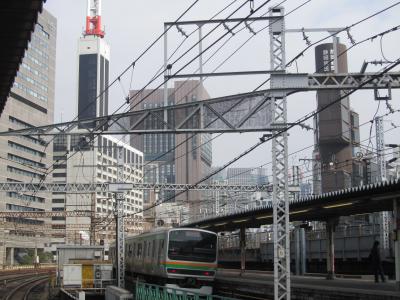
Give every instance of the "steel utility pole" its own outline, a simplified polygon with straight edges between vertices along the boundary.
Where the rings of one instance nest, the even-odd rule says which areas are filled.
[[[124,254],[125,250],[124,235],[124,191],[117,191],[115,195],[116,217],[116,246],[117,268],[117,283],[120,288],[124,288],[125,286],[124,278],[125,274],[125,267]],[[121,182],[125,179],[123,177],[124,165],[124,152],[122,146],[117,146],[117,182]]]
[[[287,132],[285,131],[273,137],[272,144],[272,160],[273,164],[272,168],[273,178],[273,223],[274,245],[274,299],[278,300],[283,299],[289,300],[291,296],[290,289],[290,251],[289,228],[289,209],[288,186],[288,139]],[[271,70],[285,72],[286,67],[285,46],[285,32],[284,11],[284,7],[270,9],[270,16],[279,16],[280,18],[276,20],[270,20],[269,26],[270,44],[270,58]],[[285,126],[287,123],[287,104],[286,93],[282,92],[271,92],[272,113],[273,113],[272,119],[274,124]],[[274,134],[279,133],[279,130],[272,133]],[[271,75],[271,86],[273,79]]]

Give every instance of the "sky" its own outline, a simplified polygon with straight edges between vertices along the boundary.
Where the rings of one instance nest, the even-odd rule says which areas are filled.
[[[192,4],[194,0],[158,0],[146,1],[124,0],[102,0],[102,20],[106,33],[105,38],[111,47],[110,78],[114,79],[162,33],[164,28],[163,23],[173,21]],[[86,0],[55,1],[47,0],[44,7],[57,18],[57,41],[55,122],[72,120],[76,115],[77,107],[77,47],[84,28],[86,11]],[[305,3],[302,7],[285,17],[286,28],[292,29],[307,28],[332,28],[349,26],[376,12],[398,2],[383,0],[271,0],[257,15],[263,14],[271,7],[283,2],[286,13]],[[109,112],[113,112],[123,103],[129,89],[140,89],[150,80],[163,64],[163,38],[137,62],[133,72],[129,71],[110,90],[110,105]],[[258,33],[224,64],[218,71],[269,70],[269,37],[267,29]],[[353,48],[348,54],[349,72],[360,72],[363,61],[382,60],[384,55],[389,61],[399,59],[398,47],[400,40],[400,30]],[[225,134],[213,140],[213,166],[223,165],[256,143],[263,133]],[[247,30],[242,30],[234,35],[215,56],[210,57],[220,44],[214,42],[227,31],[219,27],[204,42],[203,49],[210,47],[204,54],[203,62],[210,58],[204,66],[204,72],[211,72],[253,34]],[[225,96],[254,90],[267,77],[258,75],[206,79],[204,84],[211,97]],[[356,42],[393,27],[399,25],[400,4],[393,8],[353,27],[350,33]],[[221,13],[217,18],[225,18],[246,1],[244,0],[199,0],[182,20],[206,20],[231,3],[230,7]],[[360,124],[372,119],[375,114],[380,115],[388,111],[385,104],[374,101],[373,91],[358,91],[350,97],[351,106],[360,116]],[[316,108],[316,92],[295,93],[288,97],[288,122],[293,122]],[[234,167],[255,167],[263,165],[270,169],[271,155],[271,142],[267,142],[251,153],[235,163]],[[297,127],[289,131],[289,154],[313,144],[313,133]],[[311,48],[286,70],[290,72],[311,73],[315,72],[314,49]],[[286,60],[289,61],[307,46],[301,33],[286,33]],[[168,34],[168,52],[171,53],[186,38],[173,27]],[[311,149],[289,156],[289,165],[300,165],[305,170],[311,167],[298,160],[311,157]],[[385,135],[385,143],[400,144],[400,128],[388,131]],[[195,34],[186,40],[173,58],[177,58],[198,41]],[[385,118],[385,129],[391,129],[393,123],[400,126],[399,112]],[[197,46],[173,66],[175,70],[182,66],[197,54]],[[307,33],[310,42],[314,42],[329,35],[327,32]],[[244,17],[249,14],[250,8],[248,2],[232,17]],[[400,108],[399,92],[394,90],[391,104],[395,110]],[[360,127],[362,141],[370,137],[370,124]],[[341,33],[338,38],[348,47],[352,44],[346,33]],[[189,73],[195,71],[198,65],[197,60],[183,71]],[[267,23],[251,24],[252,30],[261,30]],[[265,0],[254,0],[255,9],[263,4]],[[194,26],[181,27],[187,33],[194,31]],[[368,72],[378,71],[381,66],[369,66]],[[204,35],[216,25],[209,25],[203,28]],[[161,81],[154,82],[150,87],[155,88]],[[312,122],[308,120],[307,125],[312,126]]]

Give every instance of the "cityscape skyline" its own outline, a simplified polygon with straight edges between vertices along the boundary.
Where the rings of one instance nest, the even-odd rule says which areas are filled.
[[[89,297],[162,299],[178,295],[184,300],[189,298],[232,299],[367,298],[381,299],[397,295],[400,288],[400,114],[400,61],[397,52],[400,30],[397,19],[400,2],[349,0],[282,0],[195,0],[179,1],[83,0],[72,3],[36,0],[0,4],[0,24],[10,23],[10,29],[0,26],[0,37],[5,37],[5,47],[0,48],[0,88],[2,112],[0,120],[0,267],[5,298],[13,300],[13,295],[46,294],[50,300],[56,293],[63,298]],[[379,285],[371,285],[366,276],[372,272],[375,280]]]
[[[110,71],[110,79],[114,79],[119,72],[127,66],[127,60],[133,59],[157,33],[161,33],[164,21],[171,21],[177,17],[176,11],[183,10],[184,3],[165,4],[159,1],[148,4],[156,8],[151,21],[139,16],[121,29],[121,23],[117,21],[125,15],[143,9],[142,4],[129,2],[121,0],[116,7],[111,8],[111,3],[103,1],[103,19],[107,20],[106,35],[114,50],[111,56],[113,66]],[[151,79],[157,69],[153,61],[162,66],[162,43],[160,43],[143,59],[143,63],[137,64],[131,82],[131,72],[121,79],[122,84],[110,90],[110,113],[120,104],[124,102],[129,89],[141,88],[145,82],[145,78]],[[349,3],[340,0],[332,11],[329,1],[310,2],[302,8],[302,13],[309,16],[302,27],[328,27],[332,24],[347,24],[352,10],[340,10]],[[216,165],[222,165],[228,160],[223,147],[228,144],[233,157],[245,150],[247,145],[255,144],[260,135],[255,133],[222,135],[214,141],[214,161]],[[65,43],[71,44],[82,31],[81,19],[85,13],[83,0],[81,9],[73,9],[69,7],[55,6],[51,1],[44,5],[58,13],[62,20],[60,29]],[[256,76],[248,78],[209,79],[203,83],[212,97],[221,96],[251,90],[263,79]],[[63,78],[62,74],[76,74],[72,64],[65,65],[62,61],[58,63],[60,71],[57,88],[60,92],[56,109],[55,120],[60,120],[61,112],[65,121],[75,116],[65,104],[65,92],[75,86],[74,80]],[[230,61],[231,68],[244,69],[240,62],[245,61],[249,64],[245,69],[268,67],[267,52],[258,52],[254,55],[249,55],[252,47],[262,47],[263,39],[250,43],[244,50],[237,54],[237,58]],[[375,53],[380,53],[379,41],[366,47],[362,45],[349,51],[349,71],[359,71],[364,60],[380,59]],[[352,97],[352,108],[360,114],[360,125],[369,120],[375,112],[376,105],[370,92],[361,91]],[[315,108],[316,99],[311,94],[306,96],[299,94],[288,100],[289,120],[295,120],[304,113]],[[385,14],[385,23],[380,22],[382,17],[370,20],[367,27],[362,26],[356,27],[351,31],[354,38],[360,40],[369,34],[365,28],[374,28],[377,32],[396,24],[395,14],[391,11]],[[238,167],[256,167],[268,162],[267,155],[270,151],[270,146],[266,144],[234,164]],[[294,152],[313,144],[313,134],[294,127],[288,152]],[[288,58],[292,57],[305,46],[301,34],[291,34],[288,40]],[[299,66],[300,71],[311,72],[315,70],[313,50],[305,53]],[[379,5],[387,4],[391,2],[373,3],[368,6],[359,5],[363,1],[356,1],[351,4],[359,8],[357,13],[360,18],[377,9]],[[198,8],[196,14],[187,16],[193,19],[206,19],[213,6],[203,2]],[[391,39],[386,39],[384,44],[387,57],[395,57]],[[219,57],[227,56],[230,52],[226,50],[210,61],[206,69],[211,70],[219,61]],[[182,41],[182,36],[175,31],[170,34],[171,47]],[[369,135],[369,127],[363,125],[360,129],[360,140],[365,142]],[[296,13],[287,17],[287,28],[296,28]],[[72,48],[60,46],[60,50],[73,59],[76,51]],[[311,157],[312,149],[296,154],[294,159]],[[119,33],[122,30],[127,31],[135,38],[123,39]],[[394,141],[397,135],[391,130],[387,135],[387,142]],[[309,38],[314,41],[326,35],[327,34],[310,34]],[[342,34],[340,40],[346,44],[351,44],[346,35]],[[297,3],[287,3],[286,11],[293,9]],[[231,142],[239,137],[244,143],[236,144]],[[66,21],[72,18],[78,20],[77,25]],[[146,24],[141,31],[136,30],[138,24]],[[379,113],[385,113],[385,108],[381,105]],[[398,91],[393,91],[394,98],[398,95]],[[154,70],[145,67],[152,64]],[[374,66],[369,66],[368,70],[374,70]],[[384,126],[390,126],[389,119]],[[295,72],[295,67],[291,66],[291,71]],[[228,3],[222,2],[221,7]],[[118,9],[125,6],[125,10]],[[307,125],[312,126],[311,122]]]

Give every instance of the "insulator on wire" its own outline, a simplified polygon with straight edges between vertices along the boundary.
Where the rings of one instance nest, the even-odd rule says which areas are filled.
[[[387,99],[386,101],[386,106],[387,108],[390,112],[391,113],[393,114],[395,111],[391,105],[388,101]]]
[[[254,0],[249,0],[250,12],[252,15],[254,12]]]
[[[179,33],[181,33],[184,37],[188,38],[188,35],[186,33],[180,26],[176,25],[176,27]]]
[[[223,25],[226,30],[233,35],[235,35],[235,34],[224,22]]]
[[[310,46],[311,44],[311,42],[309,38],[305,33],[304,28],[302,28],[302,30],[303,40],[305,41],[307,46]]]
[[[348,27],[346,30],[348,39],[349,39],[352,45],[355,45],[356,43],[353,37],[350,33],[350,29]]]
[[[249,22],[245,21],[245,25],[246,27],[249,31],[251,33],[254,35],[256,35],[256,33],[251,27],[248,23]]]

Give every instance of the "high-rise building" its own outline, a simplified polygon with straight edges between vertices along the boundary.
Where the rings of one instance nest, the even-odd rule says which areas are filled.
[[[53,123],[55,89],[56,45],[57,23],[56,18],[44,9],[38,17],[38,21],[32,34],[30,43],[20,67],[12,89],[4,110],[1,115],[0,122],[0,131],[14,130]],[[0,137],[0,156],[4,159],[0,159],[0,172],[2,176],[2,181],[34,182],[51,181],[51,176],[46,176],[45,170],[52,164],[52,145],[40,137],[21,136],[11,137]],[[0,233],[0,239],[3,243],[0,249],[0,265],[13,263],[14,258],[19,250],[28,248],[47,249],[50,245],[50,237],[47,233],[46,226],[50,226],[50,219],[10,218],[5,218],[5,228]],[[1,192],[0,211],[43,211],[51,209],[51,195],[47,193],[35,193]]]
[[[136,135],[131,137],[131,145],[144,152],[145,163],[151,162],[153,166],[146,167],[144,178],[145,182],[153,183],[155,174],[158,176],[158,182],[191,184],[195,183],[210,172],[212,160],[212,146],[210,140],[211,134],[199,134],[191,139],[192,133],[186,134],[156,134]],[[191,102],[208,99],[209,95],[199,80],[188,80],[174,82],[174,87],[168,89],[168,105]],[[176,217],[168,217],[173,223],[189,216],[178,215],[182,213],[175,206],[182,204],[187,207],[190,215],[198,213],[198,203],[202,194],[196,191],[189,191],[174,198],[174,192],[164,192],[159,195],[159,202],[169,198],[170,207],[166,204],[164,210],[173,211],[176,213]],[[141,92],[133,98],[131,106],[134,110],[154,108],[164,106],[164,89],[153,90],[148,89]],[[158,119],[155,117],[146,119],[146,126],[149,128],[156,128],[156,126],[161,126]],[[144,201],[149,205],[150,197],[149,192],[145,192]],[[130,93],[131,97],[137,94],[139,91],[132,90]],[[157,168],[157,173],[148,169],[152,169]],[[131,120],[132,124],[135,120]]]
[[[81,128],[93,128],[98,125],[90,121],[79,126],[74,135],[58,135],[54,142],[54,167],[53,178],[54,182],[67,183],[117,183],[117,172],[118,167],[117,156],[119,150],[123,151],[123,170],[124,178],[118,180],[132,182],[142,182],[143,172],[143,153],[135,149],[122,141],[110,136],[100,136],[94,141],[89,142],[82,132],[87,132]],[[108,115],[108,96],[110,49],[104,38],[104,33],[101,23],[101,0],[87,0],[87,7],[86,28],[78,44],[78,85],[77,106],[78,120],[82,120]],[[115,224],[114,220],[115,204],[114,193],[108,192],[94,192],[90,194],[78,194],[58,192],[53,192],[52,211],[72,211],[76,210],[91,211],[94,217],[53,217],[52,226],[58,229],[57,234],[53,234],[52,245],[52,251],[55,251],[58,244],[97,244],[102,243],[106,246],[115,240]],[[142,226],[141,222],[143,205],[143,191],[133,190],[125,193],[124,214],[131,216],[126,219],[126,232],[136,234],[142,232]],[[99,223],[102,218],[106,220]]]
[[[266,168],[227,168],[227,177],[226,179],[230,185],[264,185],[268,184],[268,178],[266,174]]]
[[[109,85],[109,73],[110,47],[104,39],[104,34],[101,23],[101,0],[87,0],[87,7],[86,28],[82,37],[80,38],[78,48],[78,107],[77,105],[78,120],[80,120],[108,115],[108,89],[104,88]],[[80,127],[92,128],[97,125],[93,122],[82,125]]]

